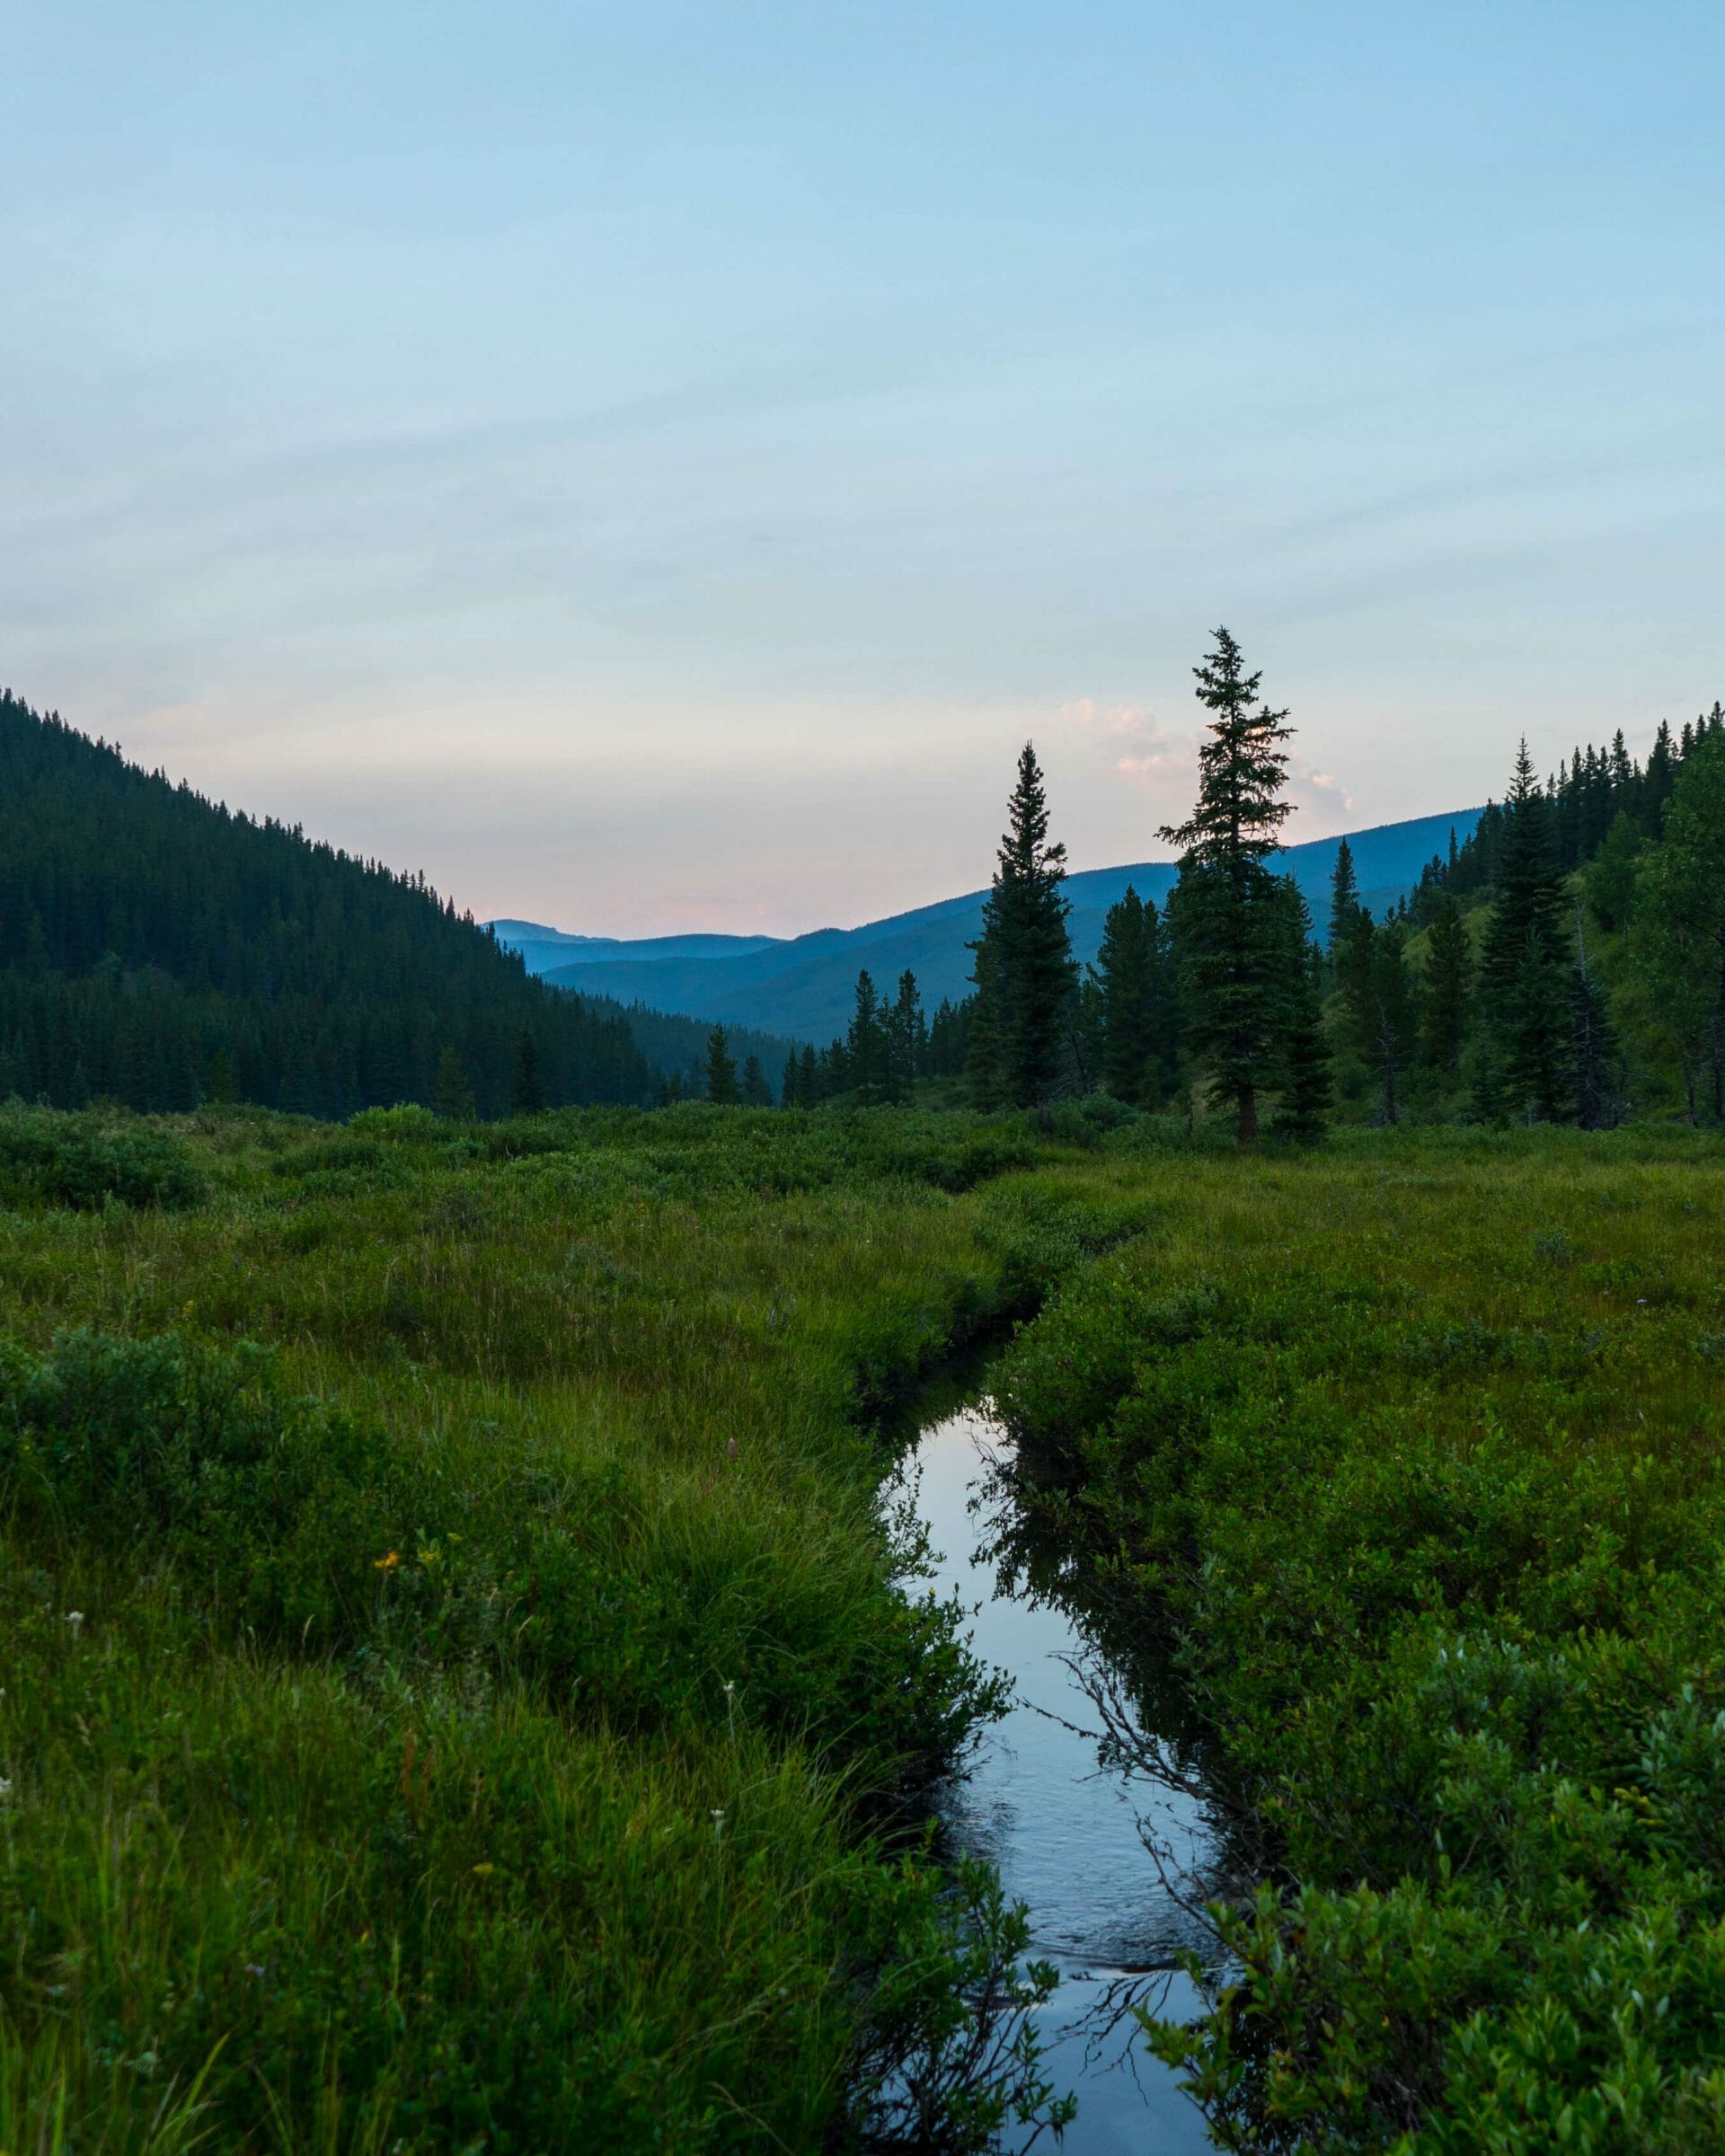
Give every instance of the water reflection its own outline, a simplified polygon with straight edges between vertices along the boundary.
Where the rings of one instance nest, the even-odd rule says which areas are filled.
[[[967,1408],[925,1431],[907,1469],[916,1480],[916,1507],[941,1559],[933,1585],[977,1610],[972,1638],[978,1655],[1011,1675],[1016,1697],[1013,1710],[986,1735],[970,1771],[942,1807],[956,1839],[996,1865],[1008,1896],[1029,1904],[1036,1954],[1061,1970],[1061,1988],[1039,2019],[1047,2067],[1057,2088],[1076,2090],[1081,2109],[1062,2146],[1080,2156],[1170,2156],[1208,2148],[1200,2114],[1143,2046],[1130,2008],[1140,2003],[1185,2019],[1199,2010],[1190,1984],[1172,1966],[1179,1950],[1208,1943],[1190,1899],[1211,1844],[1210,1825],[1196,1789],[1172,1789],[1099,1754],[1093,1685],[1112,1674],[1058,1595],[1000,1592],[996,1563],[978,1554],[988,1530],[970,1507],[1004,1446],[1003,1434],[981,1409]],[[1025,2145],[1009,2134],[1004,2151]]]

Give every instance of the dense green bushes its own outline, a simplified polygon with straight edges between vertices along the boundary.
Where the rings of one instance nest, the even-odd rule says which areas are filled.
[[[1725,1588],[1721,1574],[1721,1156],[1703,1141],[1548,1137],[1351,1148],[1351,1158],[1228,1173],[1197,1166],[1170,1196],[1164,1233],[1094,1268],[1019,1340],[1002,1390],[1035,1507],[1092,1550],[1103,1591],[1164,1631],[1263,1841],[1271,1885],[1242,1895],[1222,1929],[1234,1967],[1199,2031],[1162,2030],[1159,2046],[1187,2063],[1228,2145],[1258,2149],[1620,2152],[1714,2147],[1725,2129]]]
[[[112,1200],[134,1206],[179,1209],[198,1205],[206,1190],[181,1142],[159,1129],[130,1118],[105,1119],[91,1116],[69,1117],[13,1106],[0,1108],[0,1205],[62,1206],[88,1211]]]

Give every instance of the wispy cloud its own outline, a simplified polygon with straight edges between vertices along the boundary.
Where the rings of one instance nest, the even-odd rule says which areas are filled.
[[[1104,704],[1089,696],[1070,700],[1057,709],[1057,720],[1092,742],[1111,764],[1115,773],[1164,810],[1175,809],[1191,795],[1197,781],[1197,734],[1192,730],[1174,731],[1165,728],[1149,706],[1136,704]]]

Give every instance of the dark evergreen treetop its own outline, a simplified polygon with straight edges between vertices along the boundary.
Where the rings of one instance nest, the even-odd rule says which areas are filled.
[[[1331,909],[1326,946],[1332,957],[1338,954],[1352,934],[1361,908],[1352,852],[1345,835],[1340,840],[1331,886]]]
[[[1288,759],[1279,746],[1292,735],[1286,713],[1262,705],[1259,693],[1261,673],[1245,674],[1241,649],[1225,626],[1216,632],[1216,647],[1195,671],[1198,698],[1215,714],[1199,750],[1199,793],[1192,817],[1181,826],[1163,826],[1159,837],[1200,862],[1259,861],[1279,849],[1279,829],[1293,809],[1282,797]]]
[[[1077,982],[1066,920],[1071,906],[1064,890],[1066,848],[1048,838],[1048,816],[1043,778],[1031,744],[1027,742],[1020,755],[1016,782],[1009,802],[1009,826],[1000,844],[996,869],[983,914],[983,932],[976,945],[977,1009],[970,1029],[970,1071],[973,1091],[981,1105],[1035,1106],[1048,1100],[1057,1088],[1069,1047],[1067,1021]]]
[[[525,1030],[532,1036],[534,1079],[546,1101],[650,1101],[655,1079],[621,1014],[604,1014],[529,977],[518,959],[425,882],[306,840],[301,830],[234,813],[124,761],[119,750],[36,712],[7,694],[0,697],[0,1090],[69,1107],[105,1095],[142,1109],[181,1109],[223,1094],[330,1117],[408,1099],[430,1103],[455,1072],[482,1116],[503,1113],[516,1090]]]
[[[1305,932],[1290,924],[1284,888],[1263,862],[1280,847],[1278,831],[1293,807],[1281,798],[1288,758],[1279,745],[1292,736],[1286,714],[1261,703],[1259,674],[1246,675],[1240,649],[1225,627],[1203,665],[1195,669],[1199,698],[1213,714],[1199,752],[1199,793],[1192,817],[1183,826],[1163,828],[1161,837],[1182,848],[1179,878],[1168,906],[1190,1041],[1215,1095],[1234,1106],[1242,1143],[1258,1135],[1258,1091],[1274,1080],[1292,1007],[1289,995],[1305,962]]]
[[[1502,1004],[1514,994],[1530,945],[1538,961],[1555,964],[1563,957],[1562,884],[1555,851],[1552,806],[1534,771],[1525,738],[1519,746],[1513,779],[1504,804],[1495,865],[1493,915],[1487,934],[1482,960],[1482,984],[1489,998]]]

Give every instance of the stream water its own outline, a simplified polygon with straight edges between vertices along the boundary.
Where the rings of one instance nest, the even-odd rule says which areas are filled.
[[[1074,2156],[1180,2156],[1208,2148],[1200,2113],[1145,2046],[1128,2008],[1137,2002],[1183,2019],[1198,2010],[1191,1985],[1173,1966],[1179,1950],[1202,1942],[1199,1925],[1166,1883],[1144,1839],[1147,1830],[1177,1876],[1201,1873],[1208,1836],[1199,1804],[1122,1769],[1099,1767],[1095,1704],[1071,1663],[1095,1667],[1098,1651],[1058,1597],[999,1592],[996,1565],[977,1554],[987,1529],[970,1502],[987,1477],[987,1455],[1003,1450],[1004,1435],[981,1409],[965,1408],[925,1430],[907,1465],[938,1563],[933,1585],[976,1609],[971,1642],[979,1657],[1009,1674],[1016,1697],[1011,1712],[991,1728],[942,1808],[956,1841],[996,1865],[1008,1897],[1029,1905],[1035,1954],[1061,1971],[1060,1988],[1038,2019],[1044,2061],[1057,2089],[1077,2093],[1080,2111],[1060,2146]],[[1003,2138],[1003,2152],[1022,2149],[1026,2134]]]

